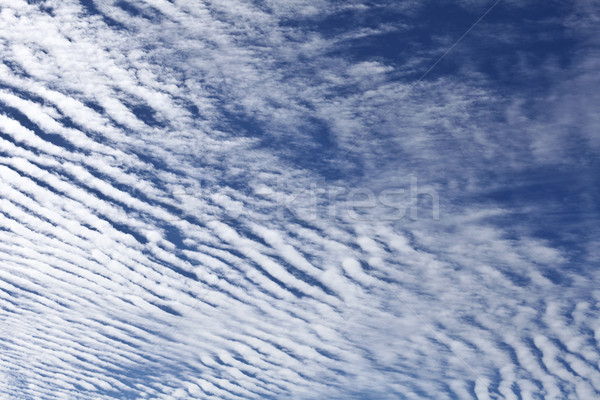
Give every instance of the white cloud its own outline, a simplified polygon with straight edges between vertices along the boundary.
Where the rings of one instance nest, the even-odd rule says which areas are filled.
[[[552,96],[535,105],[548,111],[531,118],[526,97],[498,92],[490,82],[434,76],[411,88],[409,78],[439,49],[427,49],[402,63],[378,58],[356,60],[346,54],[352,41],[412,30],[413,20],[349,27],[337,36],[321,34],[313,25],[346,13],[371,13],[370,5],[354,2],[342,6],[323,1],[207,2],[192,6],[185,1],[139,0],[134,5],[152,18],[134,17],[115,2],[93,2],[105,19],[73,0],[32,3],[10,0],[0,10],[3,63],[0,67],[0,305],[0,390],[14,397],[53,398],[365,398],[535,398],[594,397],[599,393],[597,299],[589,298],[597,272],[562,269],[571,255],[547,241],[493,222],[516,211],[494,201],[479,205],[477,196],[486,196],[488,174],[518,173],[521,167],[565,157],[566,132],[575,125],[591,149],[597,148],[593,112],[595,54],[580,55],[573,77],[548,89]],[[279,212],[281,198],[294,210],[310,210],[312,203],[300,193],[329,180],[319,161],[342,173],[335,186],[383,190],[400,174],[417,174],[421,185],[441,192],[442,220],[388,221],[356,221],[330,216],[314,219],[307,214]],[[417,15],[419,7],[411,2],[404,6],[378,5],[404,15]],[[327,211],[333,199],[320,197],[317,207]],[[521,128],[526,139],[505,136]],[[128,29],[106,25],[109,17]],[[237,214],[235,219],[218,219],[226,212]],[[586,258],[595,261],[592,241]]]

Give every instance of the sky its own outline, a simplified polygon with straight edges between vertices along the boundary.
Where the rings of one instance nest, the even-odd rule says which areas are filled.
[[[448,1],[284,0],[3,0],[0,4],[0,399],[258,399],[330,400],[443,399],[600,399],[600,126],[600,5],[597,1],[463,0]]]

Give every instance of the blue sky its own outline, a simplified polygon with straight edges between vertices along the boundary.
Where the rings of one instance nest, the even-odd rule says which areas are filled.
[[[263,0],[257,1],[117,0],[6,0],[0,9],[0,397],[23,399],[591,399],[600,397],[599,249],[600,94],[599,7],[595,1],[383,1]]]

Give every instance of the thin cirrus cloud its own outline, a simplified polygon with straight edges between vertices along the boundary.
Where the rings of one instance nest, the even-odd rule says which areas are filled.
[[[595,204],[598,139],[593,107],[596,98],[594,20],[599,16],[592,1],[575,5],[502,2],[421,3],[288,1],[280,2],[91,1],[9,1],[0,9],[0,180],[0,393],[10,398],[403,399],[529,399],[596,398],[600,391],[597,271],[598,211]],[[410,190],[417,179],[422,196],[402,218],[389,218],[390,190]],[[352,208],[351,197],[373,194],[379,205]],[[428,73],[423,75],[471,26],[469,33]],[[429,214],[439,199],[440,218]]]

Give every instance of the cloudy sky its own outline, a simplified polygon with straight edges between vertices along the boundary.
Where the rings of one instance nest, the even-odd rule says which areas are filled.
[[[600,6],[597,1],[463,0],[448,1],[346,0],[1,0],[0,17],[0,399],[214,399],[375,400],[398,399],[600,399],[600,112]]]

